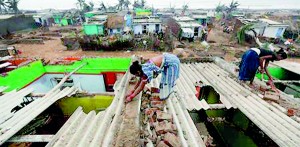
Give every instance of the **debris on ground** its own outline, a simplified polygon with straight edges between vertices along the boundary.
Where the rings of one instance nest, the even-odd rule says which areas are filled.
[[[172,115],[165,110],[167,110],[165,101],[160,100],[158,91],[154,88],[152,86],[151,91],[152,92],[148,91],[142,95],[141,118],[141,137],[140,135],[141,141],[141,146],[146,146],[151,145],[159,147],[180,147],[181,145],[180,140],[178,136],[176,125],[174,124]]]

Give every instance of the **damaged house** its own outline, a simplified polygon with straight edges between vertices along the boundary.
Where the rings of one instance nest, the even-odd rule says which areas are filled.
[[[85,13],[85,20],[86,20],[84,24],[83,25],[84,33],[87,35],[104,35],[105,33],[105,26],[104,26],[107,20],[107,15],[102,13],[98,11],[92,11],[94,12],[89,12]]]
[[[148,17],[135,17],[133,20],[133,31],[135,35],[150,33],[158,33],[162,31],[162,24],[161,20],[157,17],[150,16]]]
[[[249,24],[254,24],[253,27],[258,36],[268,38],[274,38],[274,39],[283,37],[283,35],[288,26],[288,25],[278,22],[267,19],[250,19],[238,18],[235,23],[234,30],[235,34],[242,26]],[[253,35],[254,37],[254,35],[251,31],[247,33],[250,35]]]
[[[125,23],[124,16],[114,14],[112,15],[108,15],[106,27],[107,27],[107,31],[109,35],[118,34],[122,34],[124,31]]]
[[[168,20],[168,26],[171,30],[173,34],[179,38],[186,38],[191,39],[198,38],[202,36],[202,32],[203,26],[196,21],[192,18],[184,16],[185,17],[173,17]]]

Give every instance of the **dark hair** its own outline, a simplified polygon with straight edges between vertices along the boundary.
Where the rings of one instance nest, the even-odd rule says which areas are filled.
[[[280,50],[275,53],[279,55],[283,58],[281,59],[286,59],[287,58],[287,54],[282,47]]]
[[[138,63],[140,62],[136,61],[135,62],[134,61],[130,67],[130,73],[134,75],[137,75],[139,70],[142,74],[142,66]]]

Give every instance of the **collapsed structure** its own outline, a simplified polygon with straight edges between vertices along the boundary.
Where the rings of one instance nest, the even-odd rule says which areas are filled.
[[[72,114],[59,130],[54,134],[49,135],[35,134],[24,134],[20,135],[18,132],[25,127],[39,115],[52,105],[69,96],[82,93],[80,83],[68,85],[71,80],[70,78],[73,74],[85,72],[98,69],[88,62],[77,62],[71,71],[62,78],[58,80],[58,83],[48,92],[39,96],[33,91],[36,90],[26,86],[20,90],[13,90],[0,96],[1,105],[0,138],[0,144],[11,142],[45,142],[49,146],[143,146],[147,145],[154,146],[202,146],[209,145],[208,140],[209,136],[199,133],[195,123],[190,113],[194,111],[225,110],[239,110],[254,124],[275,143],[280,146],[298,146],[300,138],[299,134],[300,130],[299,116],[289,117],[281,106],[276,105],[263,100],[263,95],[251,90],[248,86],[238,83],[229,71],[233,71],[233,67],[220,59],[217,58],[208,62],[201,62],[183,63],[180,65],[181,71],[180,76],[175,87],[175,93],[171,94],[170,98],[164,102],[159,100],[157,92],[159,82],[159,78],[152,81],[148,86],[151,90],[140,94],[135,98],[133,102],[125,104],[124,99],[128,90],[133,88],[134,78],[128,71],[121,78],[117,78],[113,85],[114,93],[108,93],[114,97],[110,105],[102,111],[97,108],[93,110],[86,110],[85,106],[72,109]],[[205,95],[207,87],[211,87],[217,94],[217,101],[213,102]],[[282,99],[299,105],[298,101],[282,94]],[[31,98],[29,103],[22,107],[21,106],[24,97]],[[104,59],[100,62],[108,61],[112,65],[122,64],[120,63],[114,63],[109,59]],[[0,93],[9,87],[0,87]],[[196,91],[196,87],[200,87],[200,91]],[[78,98],[76,101],[81,101],[84,99]],[[117,71],[122,73],[125,69]],[[198,96],[196,92],[201,92]],[[12,111],[13,108],[16,112]]]

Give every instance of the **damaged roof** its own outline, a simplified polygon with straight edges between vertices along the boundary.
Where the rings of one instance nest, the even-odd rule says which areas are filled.
[[[116,15],[108,15],[107,20],[107,28],[112,29],[123,28],[125,24],[123,23],[125,23],[124,18],[124,16]]]

